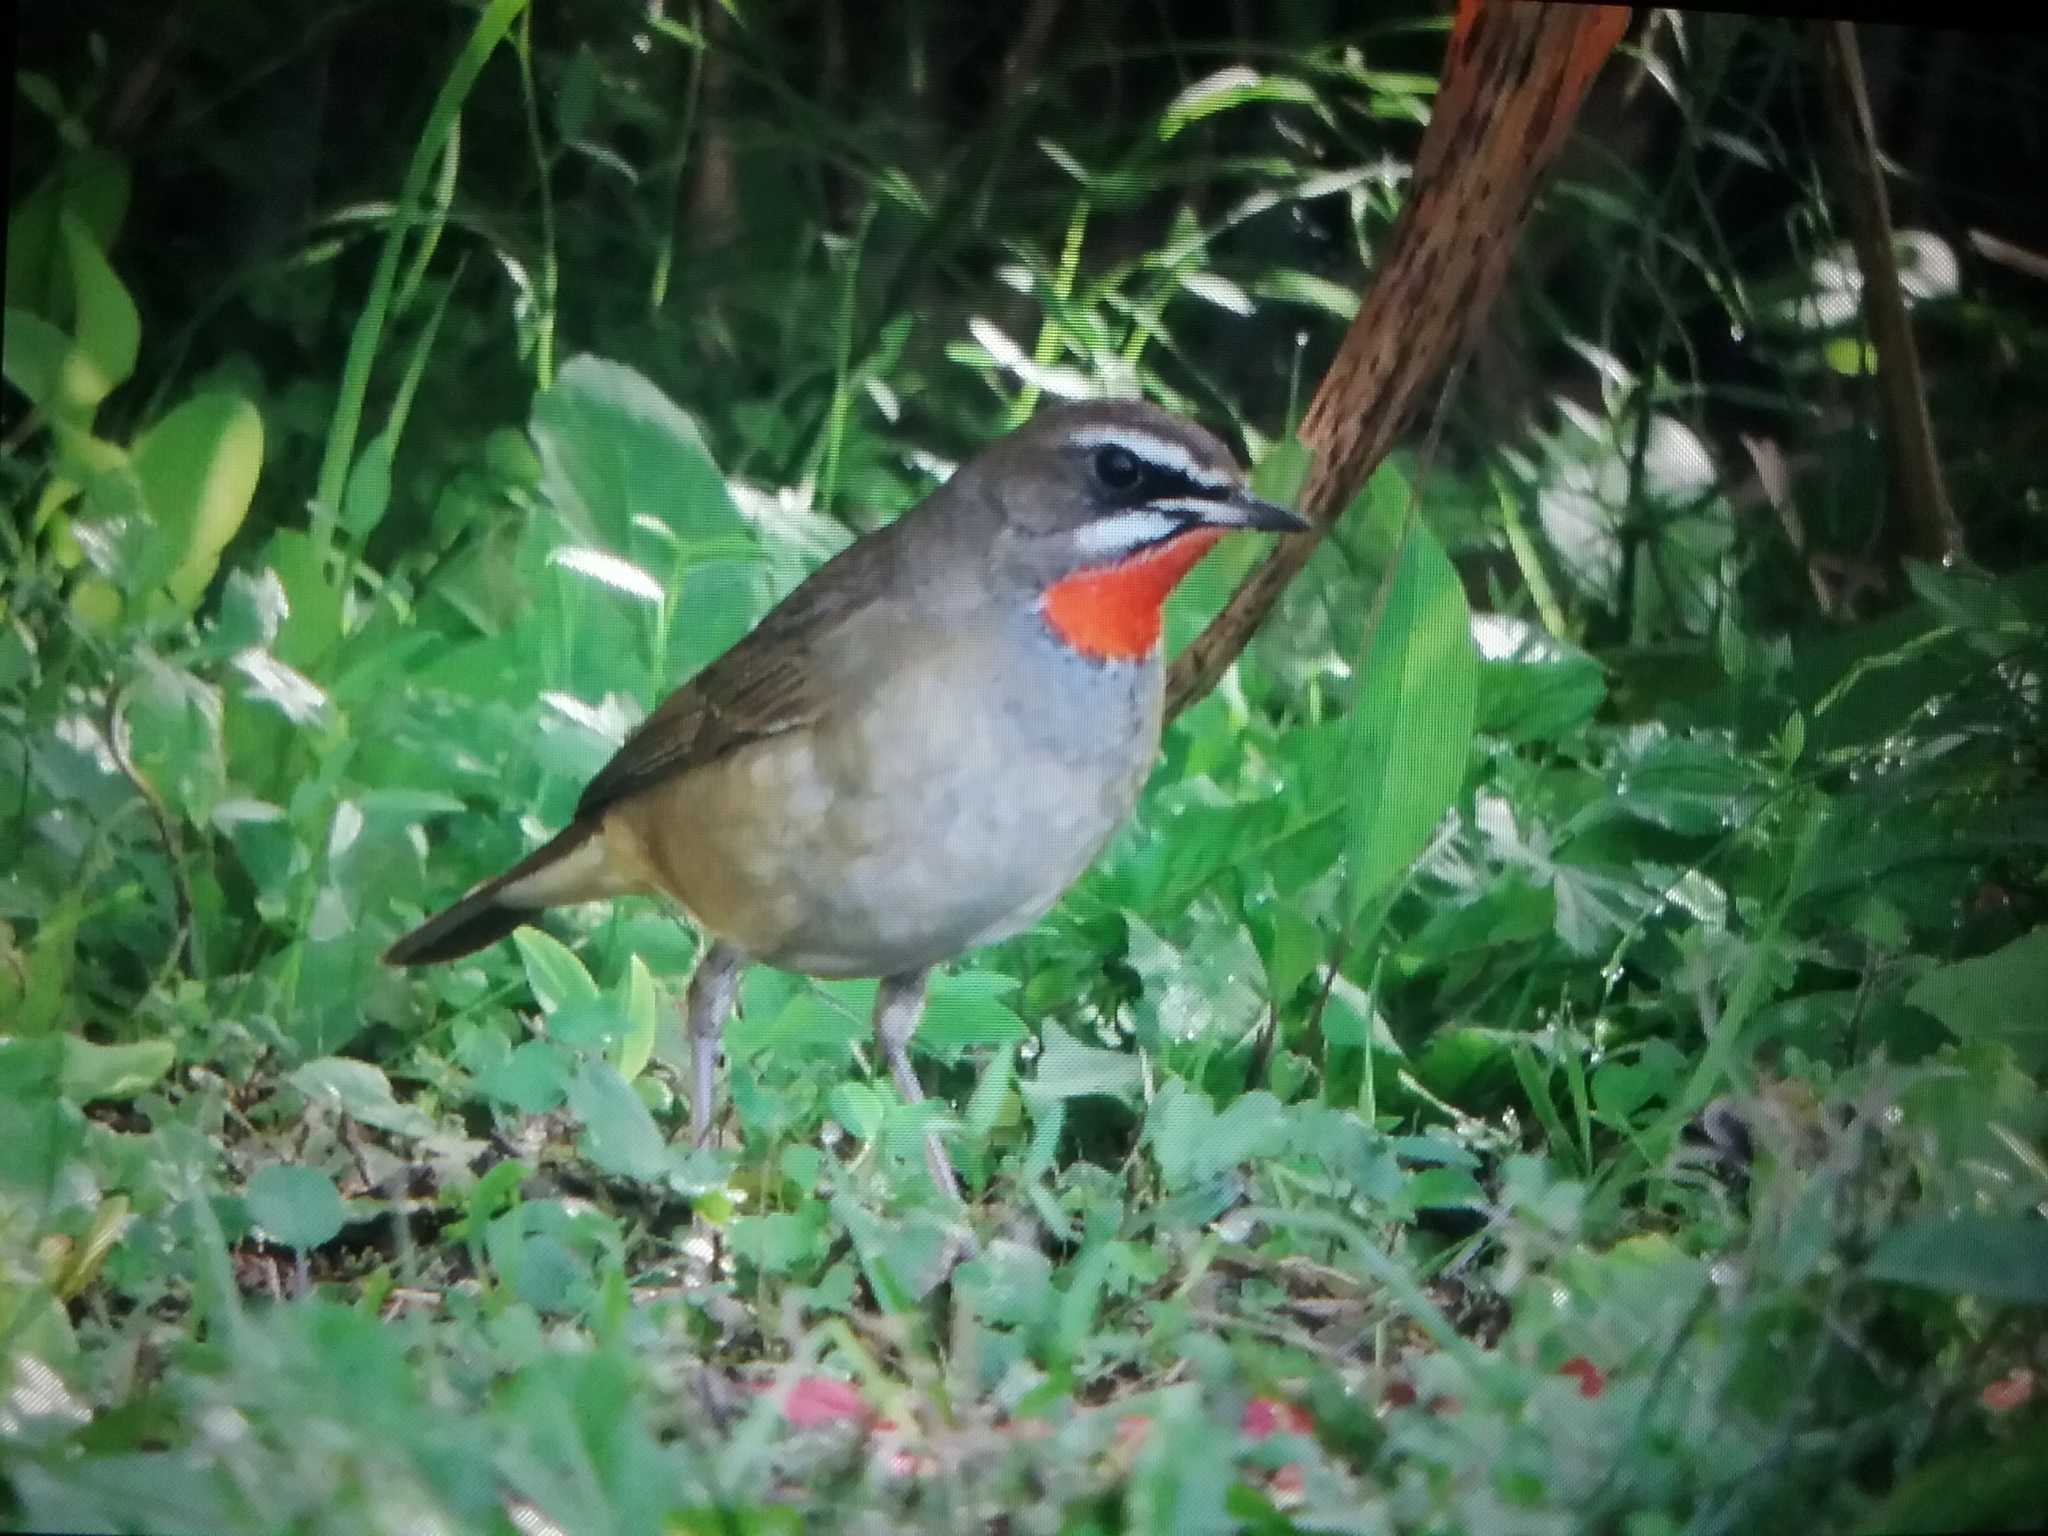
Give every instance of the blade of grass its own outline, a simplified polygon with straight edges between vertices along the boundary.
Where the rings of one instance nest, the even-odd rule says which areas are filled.
[[[315,557],[323,561],[330,547],[353,459],[371,373],[390,311],[406,237],[419,219],[423,196],[453,131],[456,117],[489,56],[527,5],[527,0],[490,0],[438,93],[407,168],[398,202],[398,212],[387,229],[364,308],[355,325],[327,437],[312,508],[311,536]]]

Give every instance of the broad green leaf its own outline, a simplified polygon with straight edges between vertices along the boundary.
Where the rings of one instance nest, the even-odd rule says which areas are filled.
[[[1023,1019],[997,995],[1015,989],[1014,979],[990,972],[969,972],[935,978],[916,1037],[919,1048],[949,1062],[973,1048],[1011,1044],[1023,1039],[1028,1031]]]
[[[434,1120],[418,1107],[398,1102],[383,1071],[369,1063],[330,1055],[306,1063],[291,1074],[290,1082],[309,1098],[329,1102],[356,1121],[399,1135],[421,1137],[433,1134]]]
[[[2035,1306],[2048,1306],[2048,1220],[2036,1216],[2005,1218],[1969,1216],[1916,1222],[1896,1229],[1879,1241],[1865,1269],[1868,1276],[1952,1294],[1970,1295]]]
[[[10,308],[4,314],[4,330],[0,330],[0,373],[35,406],[44,410],[53,408],[65,386],[65,376],[76,349],[72,338],[59,327],[27,310]]]
[[[606,996],[567,999],[547,1015],[546,1037],[567,1048],[585,1055],[602,1053],[613,1055],[629,1031],[630,1027],[618,1002]]]
[[[671,1162],[668,1146],[645,1105],[609,1062],[589,1061],[570,1085],[568,1107],[585,1128],[579,1143],[582,1152],[608,1174],[644,1180],[659,1179]]]
[[[229,393],[206,393],[192,397],[148,429],[133,447],[131,465],[158,533],[157,553],[147,568],[136,573],[138,586],[146,588],[162,582],[179,608],[188,610],[196,604],[214,574],[221,551],[239,528],[250,506],[263,462],[264,438],[261,416],[248,400]]]
[[[68,1036],[64,1040],[62,1090],[66,1098],[79,1103],[97,1100],[132,1098],[164,1076],[175,1060],[175,1046],[169,1039],[101,1046]]]
[[[618,1043],[614,1063],[622,1077],[630,1081],[638,1080],[652,1056],[657,1037],[659,1020],[656,992],[652,976],[644,962],[636,953],[630,959],[626,986],[625,1013],[629,1027]]]
[[[567,1002],[594,1002],[600,997],[596,984],[575,954],[557,940],[538,928],[524,926],[514,931],[513,938],[535,997],[544,1014],[550,1014]]]
[[[847,1133],[861,1143],[871,1142],[879,1133],[886,1117],[885,1105],[879,1094],[865,1084],[849,1081],[836,1084],[827,1097],[827,1110]]]
[[[339,1233],[346,1219],[346,1207],[333,1181],[321,1170],[294,1164],[273,1164],[258,1171],[250,1180],[245,1196],[252,1221],[275,1242],[303,1252],[324,1245]]]
[[[1438,541],[1419,520],[1412,523],[1369,630],[1347,735],[1349,869],[1347,900],[1354,919],[1407,871],[1455,800],[1463,780],[1474,727],[1478,673],[1467,602],[1456,573]]]
[[[740,516],[694,421],[644,376],[621,364],[582,355],[564,365],[553,387],[536,399],[529,424],[541,467],[541,494],[556,516],[535,522],[531,553],[548,562],[562,544],[576,548],[551,584],[570,619],[572,632],[555,674],[584,696],[637,687],[649,676],[667,684],[692,674],[739,639],[767,607],[769,573],[750,525]],[[592,607],[593,586],[572,570],[596,574],[626,591],[660,594],[639,616],[622,624],[615,601]]]
[[[622,364],[580,355],[564,364],[553,387],[535,400],[530,426],[542,468],[542,491],[561,517],[590,544],[630,558],[635,546],[634,519],[643,515],[688,536],[745,537],[746,528],[694,421],[645,376]]]
[[[824,1206],[814,1201],[799,1212],[772,1212],[761,1215],[741,1215],[726,1229],[734,1255],[769,1274],[786,1274],[819,1255]]]
[[[2048,927],[2039,927],[1992,954],[1944,966],[1919,979],[1906,993],[1906,1002],[1933,1015],[1964,1041],[1999,1041],[2009,1046],[2022,1066],[2037,1074],[2048,1069]]]
[[[371,439],[362,450],[350,470],[341,506],[340,523],[345,530],[360,537],[371,532],[384,517],[390,502],[395,444],[393,432],[388,428]]]
[[[527,1114],[543,1114],[561,1105],[568,1093],[572,1057],[550,1041],[527,1040],[512,1050],[506,1058],[489,1066],[479,1075],[478,1088],[485,1094]]]
[[[1590,656],[1553,638],[1535,626],[1500,614],[1482,614],[1473,619],[1474,638],[1482,653],[1477,690],[1476,731],[1524,743],[1560,739],[1592,717],[1606,696],[1605,675],[1599,663]]]
[[[1143,1086],[1139,1060],[1133,1054],[1085,1045],[1059,1027],[1049,1026],[1043,1030],[1043,1043],[1034,1078],[1020,1085],[1027,1099],[1041,1105],[1047,1101],[1098,1095],[1134,1100]]]
[[[75,293],[74,336],[83,368],[69,373],[63,408],[83,418],[133,372],[139,348],[140,326],[136,305],[89,230],[78,218],[67,212],[60,217],[60,227]]]
[[[1152,1146],[1165,1187],[1172,1192],[1203,1181],[1250,1160],[1272,1156],[1284,1149],[1287,1141],[1287,1110],[1272,1094],[1258,1089],[1235,1100],[1224,1112],[1216,1112],[1208,1096],[1178,1079],[1169,1079],[1148,1108],[1145,1133]]]
[[[758,1023],[745,1018],[732,1021],[725,1033],[729,1057],[749,1057],[767,1050],[777,1055],[832,1054],[845,1050],[868,1034],[867,1008],[854,1006],[822,989],[807,988],[794,993],[781,1008]]]
[[[287,528],[274,534],[256,564],[273,572],[284,589],[286,600],[272,649],[279,659],[301,670],[316,671],[341,637],[341,601],[306,532]]]

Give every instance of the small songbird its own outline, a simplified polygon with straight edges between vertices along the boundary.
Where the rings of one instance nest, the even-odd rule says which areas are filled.
[[[1163,709],[1162,610],[1170,591],[1229,530],[1303,531],[1299,516],[1252,495],[1231,453],[1211,434],[1146,403],[1125,401],[1051,407],[984,450],[917,506],[842,550],[790,593],[750,633],[660,704],[585,788],[570,825],[532,854],[398,940],[384,958],[396,966],[453,960],[502,938],[544,908],[635,893],[666,893],[710,938],[686,995],[696,1142],[709,1140],[720,1035],[747,961],[824,978],[880,978],[873,1031],[904,1100],[923,1097],[907,1053],[934,966],[1032,926],[1090,864],[1133,808],[1159,747]],[[931,1139],[933,1178],[957,1200],[950,1164]]]

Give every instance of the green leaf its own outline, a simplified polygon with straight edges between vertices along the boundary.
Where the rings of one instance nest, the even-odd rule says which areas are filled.
[[[385,1073],[369,1063],[331,1056],[309,1061],[292,1073],[289,1081],[310,1099],[326,1101],[361,1123],[399,1135],[424,1138],[435,1130],[433,1119],[418,1107],[397,1102]]]
[[[251,503],[263,462],[264,436],[261,416],[248,399],[230,393],[204,393],[189,399],[147,430],[133,447],[130,464],[158,533],[152,557],[134,576],[135,588],[145,590],[162,582],[181,611],[193,608],[213,576],[222,550],[241,525]]]
[[[140,324],[135,304],[89,229],[72,213],[60,215],[60,228],[75,294],[74,334],[82,367],[68,373],[65,405],[83,418],[133,372],[139,350]]]
[[[1604,670],[1594,658],[1556,640],[1534,626],[1502,615],[1487,614],[1474,621],[1486,653],[1479,669],[1475,730],[1525,743],[1558,740],[1592,718],[1607,694]]]
[[[801,1213],[783,1212],[738,1216],[726,1231],[734,1254],[769,1274],[789,1273],[818,1256],[824,1205],[812,1202]]]
[[[66,156],[10,215],[8,222],[5,301],[8,307],[30,311],[60,327],[70,322],[74,312],[69,266],[63,247],[60,218],[68,213],[87,233],[100,251],[112,251],[128,206],[131,178],[125,161],[105,149],[88,149]]]
[[[879,1094],[867,1085],[849,1081],[836,1084],[827,1096],[827,1110],[846,1132],[860,1142],[870,1142],[879,1134],[886,1117],[886,1108]]]
[[[636,541],[633,519],[645,515],[681,534],[726,539],[748,533],[695,422],[646,377],[624,364],[578,355],[563,366],[553,387],[535,400],[530,426],[542,468],[542,490],[548,500],[585,542],[629,558]]]
[[[769,1050],[778,1056],[837,1055],[867,1035],[866,1009],[857,1009],[825,990],[807,987],[788,997],[786,1004],[758,1024],[742,1017],[729,1025],[726,1034],[729,1057],[750,1057]]]
[[[608,1062],[586,1062],[568,1090],[569,1109],[585,1127],[579,1145],[584,1155],[606,1172],[621,1177],[645,1180],[659,1179],[671,1165],[669,1150],[648,1109],[626,1081]]]
[[[389,506],[395,445],[393,432],[388,428],[371,439],[358,456],[347,479],[340,516],[340,526],[359,537],[372,531],[382,519]]]
[[[38,409],[53,409],[64,386],[66,370],[74,354],[73,339],[59,327],[28,310],[9,308],[4,314],[4,334],[0,334],[0,373]]]
[[[64,1096],[74,1102],[132,1098],[163,1077],[175,1060],[175,1046],[169,1039],[100,1046],[66,1035],[61,1085]]]
[[[586,1055],[603,1054],[614,1057],[620,1043],[630,1031],[630,1026],[615,999],[600,996],[566,1001],[547,1016],[546,1032],[549,1039],[573,1051]]]
[[[1034,1078],[1021,1085],[1025,1097],[1036,1105],[1079,1097],[1100,1095],[1135,1101],[1142,1089],[1142,1074],[1137,1058],[1129,1053],[1085,1045],[1061,1028],[1050,1026],[1043,1030],[1043,1044]]]
[[[328,1243],[339,1233],[346,1219],[345,1205],[333,1181],[321,1170],[294,1164],[273,1164],[258,1171],[249,1182],[245,1196],[251,1219],[275,1242],[303,1252]]]
[[[1877,1244],[1864,1272],[1869,1276],[1951,1294],[1971,1295],[2035,1306],[2048,1306],[2048,1221],[2037,1217],[2002,1218],[1971,1216],[1915,1222],[1892,1231]]]
[[[618,1043],[613,1061],[621,1076],[630,1082],[638,1078],[652,1057],[658,1031],[658,1006],[652,975],[637,953],[630,958],[624,1004],[628,1027]]]
[[[1411,525],[1367,636],[1347,737],[1346,762],[1351,781],[1347,815],[1349,844],[1348,903],[1353,920],[1402,875],[1426,846],[1462,785],[1474,727],[1478,673],[1467,602],[1456,572],[1434,535],[1417,520]]]
[[[2010,1047],[2021,1065],[2037,1076],[2048,1068],[2048,925],[2032,931],[1990,955],[1945,966],[1921,978],[1905,993],[1908,1004],[1932,1014],[1964,1041],[2000,1041]]]
[[[1252,1159],[1274,1156],[1284,1149],[1287,1141],[1287,1110],[1274,1095],[1259,1089],[1240,1097],[1219,1115],[1206,1095],[1179,1079],[1169,1079],[1148,1108],[1145,1133],[1154,1150],[1166,1188],[1172,1192],[1202,1182]]]
[[[991,972],[968,972],[935,978],[915,1039],[921,1049],[950,1062],[971,1049],[1012,1044],[1023,1039],[1029,1031],[1022,1018],[996,995],[1016,989],[1015,979]]]
[[[513,1049],[505,1059],[490,1066],[479,1076],[478,1087],[483,1093],[526,1114],[545,1114],[560,1105],[567,1096],[572,1060],[562,1049],[548,1041],[530,1040]]]
[[[543,1013],[552,1014],[566,1002],[598,1002],[600,995],[596,984],[575,954],[557,940],[537,928],[523,925],[511,935],[521,958],[529,984]]]

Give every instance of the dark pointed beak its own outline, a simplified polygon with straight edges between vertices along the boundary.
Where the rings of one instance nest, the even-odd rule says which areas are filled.
[[[1275,503],[1256,497],[1247,490],[1238,490],[1226,498],[1189,500],[1179,504],[1187,510],[1193,521],[1217,528],[1284,533],[1307,532],[1311,525],[1297,514]]]

